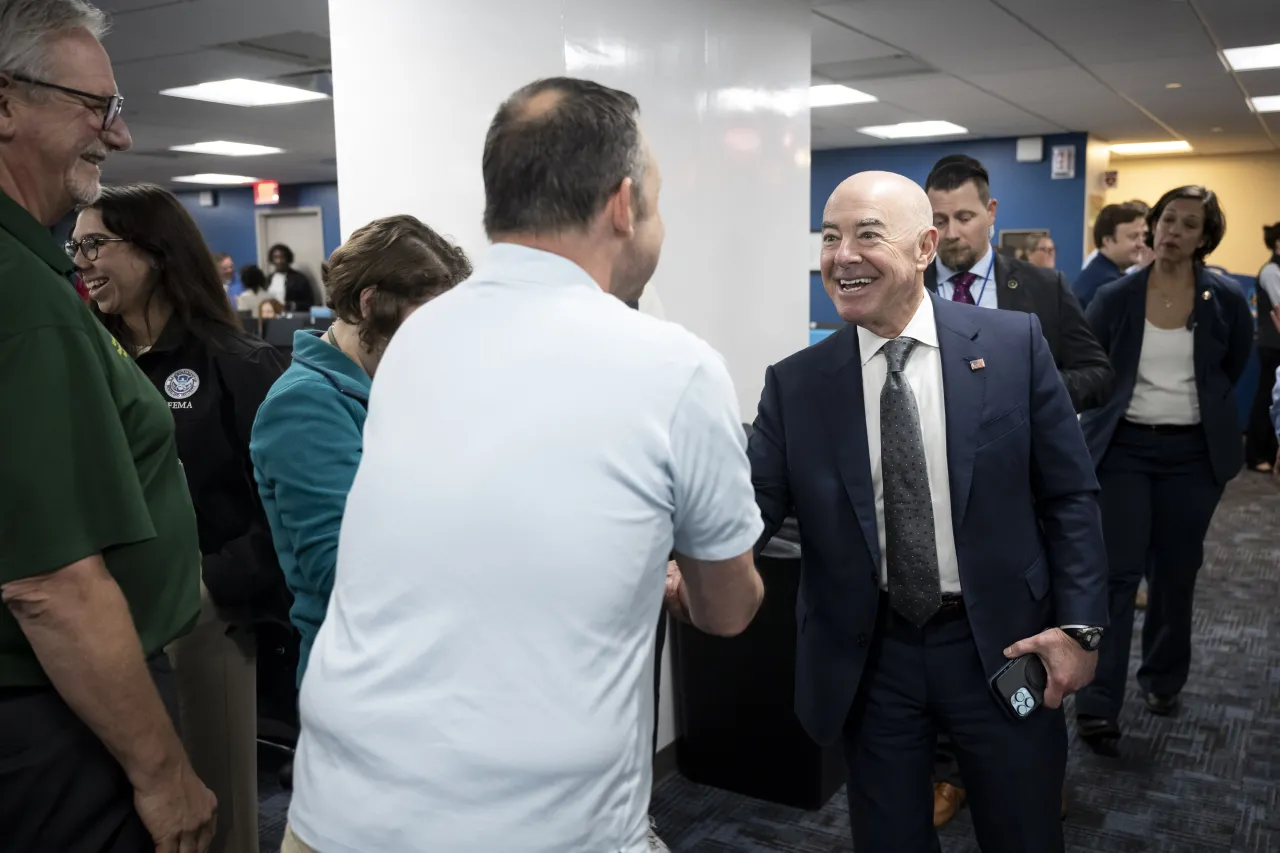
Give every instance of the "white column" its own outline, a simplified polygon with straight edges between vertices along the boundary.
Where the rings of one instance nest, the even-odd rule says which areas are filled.
[[[465,4],[416,0],[330,0],[340,211],[345,234],[376,217],[407,211],[452,237],[478,262],[485,253],[481,157],[485,132],[496,108],[514,89],[542,76],[583,76],[630,92],[640,100],[644,124],[665,178],[661,206],[668,227],[663,259],[653,282],[669,319],[687,326],[727,357],[746,421],[753,418],[766,366],[808,344],[807,266],[810,39],[808,4],[792,0],[651,0],[645,3],[591,2],[587,0],[474,0]]]
[[[375,217],[408,212],[456,240],[477,263],[485,256],[481,162],[484,134],[498,105],[518,87],[543,76],[583,76],[632,93],[641,103],[643,124],[663,174],[661,209],[668,229],[663,257],[652,284],[667,319],[687,327],[725,355],[737,388],[744,421],[753,420],[766,367],[808,343],[809,108],[810,60],[809,4],[798,0],[650,0],[640,3],[581,0],[473,0],[464,4],[426,0],[330,0],[339,199],[344,236]],[[670,690],[663,691],[662,743],[671,740]]]
[[[1085,165],[1084,244],[1082,258],[1087,258],[1095,248],[1093,241],[1093,226],[1098,214],[1106,203],[1107,188],[1105,184],[1105,174],[1110,164],[1110,153],[1109,144],[1091,136],[1087,139]],[[1079,271],[1064,270],[1069,280],[1073,280]]]

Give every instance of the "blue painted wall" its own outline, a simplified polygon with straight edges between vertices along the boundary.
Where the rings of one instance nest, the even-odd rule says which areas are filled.
[[[843,179],[859,171],[884,170],[899,173],[923,185],[935,161],[949,154],[964,153],[981,161],[990,173],[993,195],[999,202],[996,220],[997,235],[1001,229],[1049,229],[1056,243],[1058,267],[1071,276],[1081,268],[1085,201],[1084,172],[1087,134],[1064,134],[1044,137],[1045,160],[1038,163],[1016,163],[1014,138],[816,151],[811,158],[811,230],[819,231],[823,208],[832,191]],[[1052,180],[1048,154],[1052,146],[1070,144],[1076,146],[1076,179]],[[823,289],[819,274],[811,274],[811,321],[821,323],[841,323]]]
[[[216,191],[218,202],[215,207],[200,207],[198,191],[174,193],[191,214],[213,252],[224,252],[230,254],[238,266],[258,262],[255,217],[252,187],[235,187]],[[322,208],[322,216],[326,257],[340,245],[340,229],[336,183],[288,185],[280,188],[280,207],[316,206]]]

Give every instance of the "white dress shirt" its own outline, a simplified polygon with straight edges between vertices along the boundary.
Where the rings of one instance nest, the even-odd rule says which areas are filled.
[[[934,518],[935,539],[941,590],[945,593],[960,593],[960,586],[949,482],[943,376],[937,328],[931,299],[927,294],[901,335],[918,341],[905,365],[904,374],[915,398],[919,416]],[[877,534],[879,543],[881,588],[888,589],[881,441],[880,394],[887,377],[887,360],[879,351],[889,340],[859,326],[857,332],[861,359],[868,447],[876,510]]]
[[[271,277],[267,292],[267,298],[272,298],[286,304],[286,285],[287,277],[285,273],[279,272],[275,272]]]
[[[970,288],[975,304],[981,307],[994,309],[998,307],[997,302],[998,284],[995,280],[994,253],[989,246],[987,252],[969,271],[977,277]],[[959,272],[948,268],[938,256],[935,260],[937,275],[937,294],[947,301],[952,301],[955,288],[949,280]]]

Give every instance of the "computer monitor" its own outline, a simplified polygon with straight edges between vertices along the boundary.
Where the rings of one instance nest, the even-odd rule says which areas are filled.
[[[262,322],[263,329],[262,336],[267,343],[279,349],[292,349],[294,333],[299,330],[310,327],[311,323],[309,315],[288,313]]]

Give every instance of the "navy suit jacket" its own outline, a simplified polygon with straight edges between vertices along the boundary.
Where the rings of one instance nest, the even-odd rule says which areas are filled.
[[[953,303],[928,295],[934,302],[943,372],[950,493],[961,582],[971,628],[986,672],[991,676],[1004,664],[1003,649],[1054,624],[1107,625],[1107,571],[1094,471],[1069,397],[1035,316]],[[857,688],[877,619],[880,557],[863,399],[862,369],[856,328],[850,326],[769,368],[748,450],[757,500],[766,527],[760,543],[766,543],[790,514],[798,518],[803,573],[797,605],[796,712],[811,737],[825,745],[840,736]],[[983,359],[984,368],[970,369],[975,359]]]
[[[1253,343],[1253,321],[1248,302],[1234,282],[1200,267],[1196,270],[1196,294],[1191,320],[1193,324],[1193,357],[1201,420],[1205,432],[1215,478],[1222,486],[1239,472],[1245,461],[1234,391],[1248,361]],[[1094,463],[1100,464],[1133,396],[1145,330],[1147,289],[1150,266],[1100,288],[1085,315],[1109,357],[1116,374],[1114,394],[1105,406],[1084,413],[1080,422]]]
[[[1100,406],[1110,397],[1114,378],[1111,367],[1099,343],[1095,340],[1081,309],[1062,273],[997,253],[993,265],[998,309],[1035,314],[1077,412]],[[925,272],[925,287],[931,291],[937,291],[937,267],[932,263]]]
[[[1101,287],[1124,276],[1125,272],[1103,254],[1099,253],[1081,272],[1072,285],[1073,290],[1082,307],[1087,309]]]

